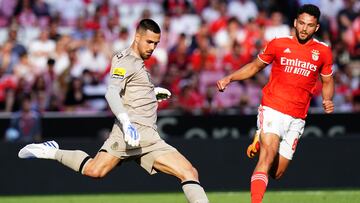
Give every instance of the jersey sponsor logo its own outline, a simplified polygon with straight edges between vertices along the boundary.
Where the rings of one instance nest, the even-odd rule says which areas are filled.
[[[315,72],[317,69],[317,65],[315,65],[309,62],[298,60],[300,59],[289,59],[285,57],[281,57],[280,60],[280,64],[285,67],[284,71],[288,73],[291,73],[301,75],[308,77],[310,75],[311,71]]]
[[[114,68],[114,69],[111,76],[113,78],[119,79],[123,79],[125,77],[126,71],[124,68]]]
[[[312,50],[312,58],[315,62],[316,61],[319,59],[320,52],[317,50]]]

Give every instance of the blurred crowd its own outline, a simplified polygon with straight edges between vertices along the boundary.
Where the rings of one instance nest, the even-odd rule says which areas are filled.
[[[240,68],[245,64],[254,59],[268,41],[274,38],[293,34],[293,20],[300,4],[309,3],[318,5],[322,12],[321,27],[316,38],[330,45],[333,51],[336,88],[335,104],[337,112],[360,112],[360,2],[355,0],[226,0],[62,0],[0,0],[0,112],[13,112],[21,110],[23,99],[27,100],[31,110],[40,114],[44,112],[101,112],[109,110],[104,98],[111,58],[114,53],[130,46],[137,23],[141,18],[152,18],[161,25],[162,33],[161,41],[151,58],[145,62],[155,85],[167,88],[172,92],[172,98],[159,104],[159,110],[196,114],[208,114],[225,113],[255,114],[261,98],[261,89],[266,82],[271,68],[268,67],[251,79],[237,83],[232,83],[225,92],[219,93],[216,89],[216,81],[225,75]],[[311,104],[311,112],[321,112],[321,84],[320,82]]]

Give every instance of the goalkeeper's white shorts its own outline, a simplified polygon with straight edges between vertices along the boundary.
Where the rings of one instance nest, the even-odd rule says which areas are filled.
[[[298,141],[303,133],[305,124],[305,120],[299,118],[295,118],[289,115],[280,112],[269,107],[260,105],[259,110],[258,108],[257,125],[258,129],[262,129],[263,133],[272,133],[278,135],[280,138],[279,154],[287,159],[291,160],[295,152]]]

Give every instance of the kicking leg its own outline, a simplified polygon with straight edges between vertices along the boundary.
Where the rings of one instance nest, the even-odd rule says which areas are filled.
[[[84,165],[84,167],[81,174],[95,178],[101,178],[105,176],[109,172],[119,163],[121,159],[110,154],[106,152],[101,151],[93,158],[95,159],[89,159]]]
[[[261,135],[260,148],[261,148],[258,162],[251,178],[251,199],[252,203],[261,203],[264,194],[268,183],[268,173],[273,163],[275,158],[278,153],[279,143],[280,143],[278,135],[272,133],[268,133],[264,134],[262,131]]]
[[[120,161],[120,159],[106,152],[102,151],[98,152],[98,153],[93,159],[86,153],[82,151],[78,150],[58,150],[56,153],[56,160],[57,160],[64,165],[69,167],[74,170],[79,172],[84,175],[95,178],[102,178],[117,165]]]
[[[198,173],[196,169],[192,165],[183,155],[176,151],[177,152],[172,152],[162,155],[155,160],[153,167],[157,170],[175,176],[181,180],[182,187],[186,197],[189,203],[208,203],[209,201],[204,190],[199,182]]]
[[[76,171],[88,176],[96,178],[104,177],[109,171],[117,165],[121,160],[117,157],[113,156],[106,152],[99,152],[93,160],[87,153],[80,150],[65,150],[59,149],[59,145],[54,141],[50,141],[37,144],[29,144],[20,150],[18,154],[19,158],[36,158],[57,160],[64,165]]]

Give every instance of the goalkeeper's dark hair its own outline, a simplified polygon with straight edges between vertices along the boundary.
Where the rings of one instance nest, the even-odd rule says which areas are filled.
[[[160,34],[161,32],[159,25],[157,23],[151,19],[142,19],[139,23],[136,29],[137,32],[146,32],[144,31],[149,30],[155,33]]]
[[[297,15],[297,19],[301,14],[306,13],[310,15],[315,17],[316,18],[318,23],[319,23],[321,13],[319,8],[316,6],[312,4],[305,4],[301,6],[298,10]]]

